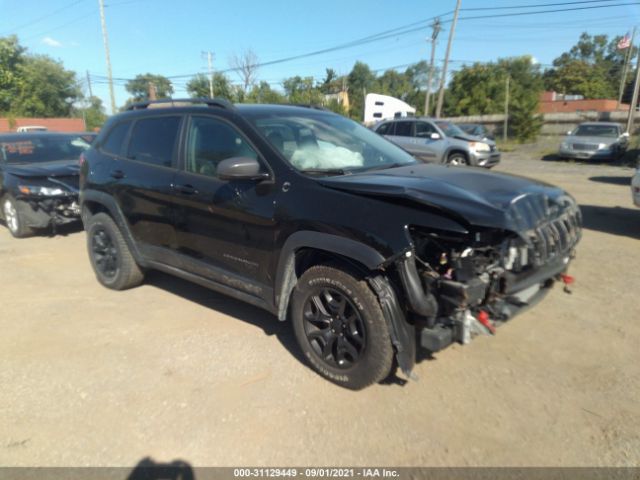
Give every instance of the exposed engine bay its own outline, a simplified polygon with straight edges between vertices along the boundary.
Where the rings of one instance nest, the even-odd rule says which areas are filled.
[[[409,231],[415,248],[406,253],[398,268],[408,299],[409,308],[414,314],[414,324],[421,330],[420,343],[430,351],[438,351],[454,341],[466,344],[477,334],[494,334],[496,326],[506,321],[523,309],[536,303],[558,279],[564,282],[566,292],[573,280],[566,272],[570,260],[575,255],[574,248],[581,235],[579,208],[573,206],[565,209],[561,214],[522,233],[486,229],[477,231],[469,235],[460,235],[429,231],[418,227],[410,227]]]

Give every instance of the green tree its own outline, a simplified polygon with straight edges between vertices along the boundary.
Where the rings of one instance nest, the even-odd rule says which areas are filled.
[[[129,100],[129,102],[135,102],[147,100],[149,97],[149,89],[151,84],[155,86],[157,99],[166,98],[170,98],[173,93],[173,87],[169,79],[161,75],[148,73],[146,74],[139,74],[134,79],[130,80],[126,83],[125,88],[132,96]]]
[[[582,33],[577,43],[567,52],[563,53],[553,61],[553,67],[545,72],[544,77],[545,88],[561,93],[582,95],[588,98],[617,98],[619,86],[624,64],[624,60],[627,50],[618,50],[617,45],[621,37],[615,37],[609,40],[608,35],[590,35],[586,33]],[[634,47],[630,55],[635,56],[638,50]]]
[[[91,131],[102,126],[106,120],[107,116],[101,100],[100,98],[93,96],[88,99],[89,106],[84,110],[84,117],[87,131]]]
[[[245,101],[252,103],[256,103],[279,104],[286,103],[286,99],[284,95],[272,89],[268,82],[262,81],[258,85],[254,85],[252,89],[246,97]]]
[[[18,67],[23,63],[25,49],[19,45],[18,40],[16,36],[11,36],[4,38],[0,38],[0,112],[10,112],[12,105],[18,86],[20,78],[18,74]]]
[[[214,97],[226,99],[232,101],[234,98],[234,92],[229,78],[223,72],[215,72],[213,75],[213,91]],[[191,97],[196,98],[208,98],[210,95],[209,79],[207,75],[202,74],[198,74],[191,79],[187,84],[187,90]]]
[[[454,74],[446,95],[445,112],[450,116],[492,114],[503,113],[505,100],[507,79],[509,77],[509,122],[510,134],[520,141],[530,140],[536,136],[542,125],[542,119],[537,113],[539,95],[543,87],[542,78],[539,68],[528,55],[509,59],[500,59],[496,62],[476,63],[471,66],[466,66]]]
[[[364,115],[364,101],[366,93],[372,93],[376,83],[376,77],[367,64],[357,61],[348,76],[348,80],[350,107],[350,116],[354,119],[362,120]]]
[[[18,66],[16,72],[18,80],[11,106],[11,112],[18,116],[47,117],[70,116],[73,103],[81,97],[81,92],[74,72],[65,70],[61,63],[43,55],[26,56]]]
[[[309,104],[318,105],[322,104],[323,95],[319,89],[315,87],[313,77],[305,77],[295,76],[284,80],[283,85],[288,102],[294,104]]]

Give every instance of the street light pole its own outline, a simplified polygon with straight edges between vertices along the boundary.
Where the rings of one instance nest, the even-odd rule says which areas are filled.
[[[105,49],[106,63],[108,80],[111,106],[112,113],[116,113],[116,106],[113,82],[112,71],[110,57],[109,44],[104,11],[104,0],[98,0],[100,13],[104,47]]]

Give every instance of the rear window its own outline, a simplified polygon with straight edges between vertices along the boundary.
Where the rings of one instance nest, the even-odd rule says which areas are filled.
[[[127,158],[138,161],[155,165],[169,167],[172,165],[172,160],[176,141],[177,140],[181,117],[177,116],[166,116],[139,120],[134,125],[127,153]]]
[[[413,122],[399,121],[401,122],[396,122],[395,132],[395,136],[405,136],[407,137],[412,136],[412,126]]]
[[[112,128],[107,137],[102,143],[101,149],[107,153],[115,155],[120,155],[122,152],[123,143],[130,126],[131,122],[124,122],[118,124]]]
[[[31,133],[22,138],[10,138],[2,139],[0,136],[0,160],[10,163],[39,163],[66,160],[77,160],[82,152],[86,150],[90,147],[90,143],[81,136],[77,135],[60,135],[41,137]]]

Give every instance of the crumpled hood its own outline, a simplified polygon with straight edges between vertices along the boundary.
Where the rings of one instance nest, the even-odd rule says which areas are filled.
[[[68,160],[51,162],[35,163],[13,164],[6,164],[2,167],[4,171],[13,175],[21,177],[54,177],[79,175],[79,168],[78,159],[73,160]]]
[[[562,189],[537,181],[517,176],[486,171],[469,167],[451,167],[429,164],[419,164],[367,173],[322,178],[318,180],[323,185],[352,193],[378,197],[401,198],[442,211],[466,224],[520,232],[534,228],[557,216],[567,208],[575,208],[575,201]]]

